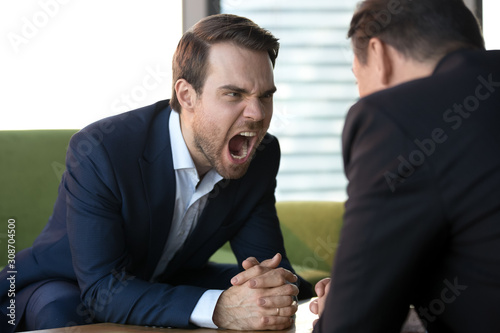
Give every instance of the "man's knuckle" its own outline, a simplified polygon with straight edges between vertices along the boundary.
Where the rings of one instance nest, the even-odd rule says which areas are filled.
[[[280,276],[283,276],[281,277],[286,278],[289,274],[288,275],[289,271],[281,267],[280,266],[279,271]]]
[[[267,327],[267,325],[269,325],[270,318],[266,317],[261,317],[259,321],[258,321],[256,325],[256,329],[261,330]]]
[[[260,276],[263,272],[264,274],[264,268],[262,266],[258,265],[257,265],[255,266],[254,266],[256,271],[258,272],[256,273],[259,273]]]
[[[287,295],[294,295],[296,291],[296,286],[291,284],[286,284],[285,286],[284,284],[285,291]]]

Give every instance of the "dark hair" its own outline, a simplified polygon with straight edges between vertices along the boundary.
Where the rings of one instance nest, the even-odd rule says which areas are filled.
[[[439,59],[449,52],[462,48],[485,49],[484,41],[480,27],[476,18],[466,6],[462,0],[366,0],[360,3],[351,21],[348,38],[352,38],[352,44],[356,55],[361,63],[366,63],[368,42],[372,37],[376,37],[388,44],[407,57],[422,61],[433,59]]]
[[[183,35],[178,45],[173,57],[172,67],[173,73],[171,107],[177,111],[181,112],[181,107],[178,101],[175,90],[175,84],[177,80],[184,79],[191,84],[198,95],[202,94],[202,88],[206,78],[208,64],[207,60],[210,46],[216,43],[223,42],[231,42],[238,46],[257,51],[265,51],[268,53],[273,66],[278,55],[279,47],[278,39],[273,36],[270,32],[260,27],[252,21],[246,18],[230,14],[219,14],[206,17],[201,20]]]

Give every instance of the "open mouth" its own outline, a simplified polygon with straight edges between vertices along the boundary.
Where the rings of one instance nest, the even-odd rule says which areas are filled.
[[[230,139],[229,144],[229,152],[231,156],[235,162],[245,162],[257,138],[257,132],[241,132]]]

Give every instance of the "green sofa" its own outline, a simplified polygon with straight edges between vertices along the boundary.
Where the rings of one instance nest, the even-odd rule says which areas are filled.
[[[284,201],[275,203],[284,239],[287,255],[297,273],[313,284],[325,277],[329,276],[338,242],[344,209],[343,203],[327,201]],[[225,244],[220,250],[213,255],[212,260],[218,262],[235,263],[236,259],[232,253],[229,244]]]
[[[9,218],[15,220],[15,241],[16,251],[29,247],[48,221],[57,195],[57,189],[64,169],[65,154],[69,140],[76,130],[31,130],[27,131],[0,131],[0,267],[7,263],[7,231]],[[313,284],[320,279],[329,275],[338,240],[344,209],[343,202],[302,201],[298,202],[289,201],[276,203],[288,256],[296,271]],[[212,260],[219,262],[236,262],[228,243],[213,256]]]

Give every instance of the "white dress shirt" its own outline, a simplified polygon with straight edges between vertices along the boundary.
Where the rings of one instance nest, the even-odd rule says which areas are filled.
[[[163,273],[167,266],[174,256],[182,247],[190,233],[194,230],[205,206],[207,201],[208,195],[212,190],[217,182],[223,179],[213,168],[200,181],[199,176],[183,137],[180,124],[180,115],[176,112],[172,110],[169,121],[169,126],[171,145],[176,181],[176,194],[173,217],[169,235],[164,249],[151,280],[152,282],[157,281],[158,277]],[[201,327],[213,328],[217,328],[212,319],[213,313],[217,302],[222,290],[207,290],[199,300],[192,313],[190,319],[191,323]]]

